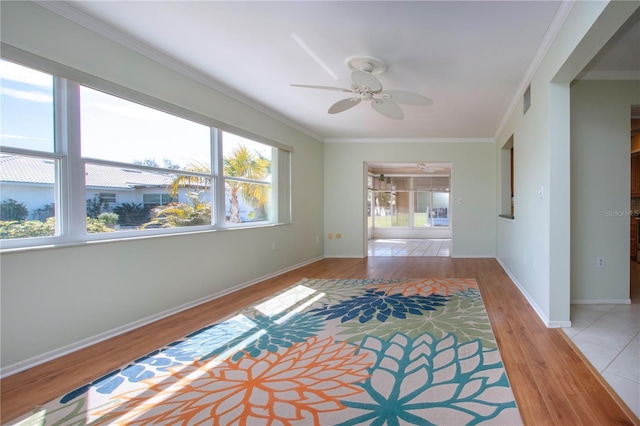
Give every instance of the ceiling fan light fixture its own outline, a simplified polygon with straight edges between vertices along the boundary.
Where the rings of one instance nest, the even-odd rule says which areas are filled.
[[[432,100],[419,94],[403,90],[383,90],[383,86],[374,75],[386,71],[386,65],[379,59],[367,56],[351,56],[344,61],[352,71],[351,78],[352,83],[349,89],[337,87],[292,84],[292,86],[345,92],[350,93],[351,97],[337,101],[328,110],[328,114],[337,114],[345,111],[364,101],[369,101],[375,111],[382,115],[395,120],[402,120],[405,116],[399,105],[410,105],[425,106],[434,104]]]
[[[345,59],[345,63],[348,67],[350,69],[354,71],[363,71],[368,73],[372,75],[376,75],[386,72],[386,66],[384,62],[380,59],[374,57],[363,55],[353,55],[355,56],[350,56]]]

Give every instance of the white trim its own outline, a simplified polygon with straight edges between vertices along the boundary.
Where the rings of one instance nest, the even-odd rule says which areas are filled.
[[[631,304],[631,298],[625,299],[571,299],[569,304],[582,305],[605,304],[614,304],[618,305]]]
[[[469,258],[475,258],[492,259],[496,257],[493,255],[487,255],[485,254],[479,255],[459,254],[453,254],[449,257],[454,258],[462,258],[460,259]]]
[[[567,0],[561,2],[552,21],[549,26],[521,81],[499,125],[495,134],[495,139],[499,138],[512,114],[520,103],[522,97],[525,91],[529,86],[534,75],[542,62],[570,12],[576,0]]]
[[[395,144],[404,143],[495,143],[495,138],[328,138],[323,140],[326,143],[391,143]]]
[[[323,259],[325,257],[321,256],[300,263],[273,273],[262,276],[250,281],[236,285],[227,289],[213,294],[175,307],[119,327],[103,332],[91,337],[83,339],[62,347],[7,366],[0,369],[0,379],[1,379],[63,356],[122,334],[139,328],[143,326],[211,301],[226,295],[266,280],[283,274]]]
[[[503,262],[497,256],[496,259],[506,273],[529,303],[539,317],[542,321],[545,326],[549,328],[556,328],[560,323],[564,324],[564,322],[552,321],[554,322],[549,321],[548,317],[532,298],[530,296]],[[568,322],[568,325],[563,325],[560,327],[570,327],[572,323]]]
[[[64,2],[57,1],[36,0],[33,2],[51,11],[128,49],[144,56],[221,93],[262,113],[321,142],[323,138],[271,109],[254,99],[250,98],[168,55],[162,53],[153,47],[131,37]]]
[[[548,325],[546,326],[549,328],[568,328],[572,327],[572,325],[571,321],[550,321]]]
[[[345,259],[362,259],[367,257],[369,256],[357,255],[336,255],[328,256],[326,254],[324,258],[331,259],[331,258],[340,259],[344,258]]]

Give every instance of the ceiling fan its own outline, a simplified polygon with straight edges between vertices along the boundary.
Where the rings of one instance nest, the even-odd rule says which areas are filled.
[[[327,86],[323,86],[292,84],[291,86],[345,92],[353,94],[348,98],[338,101],[329,108],[328,113],[333,114],[343,112],[357,105],[363,101],[370,101],[372,108],[379,113],[392,119],[404,119],[404,113],[397,104],[425,106],[432,105],[433,101],[429,98],[413,92],[401,90],[383,90],[383,86],[374,75],[384,72],[386,68],[381,60],[370,57],[351,57],[346,60],[347,65],[353,70],[351,74],[351,89]]]

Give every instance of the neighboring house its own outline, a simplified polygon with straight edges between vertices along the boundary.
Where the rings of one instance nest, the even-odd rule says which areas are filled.
[[[142,204],[147,207],[153,207],[166,204],[171,201],[171,186],[173,179],[168,176],[136,169],[121,168],[90,164],[86,164],[87,200],[99,195],[112,208],[123,203],[129,203]],[[55,169],[53,161],[32,157],[7,155],[0,157],[0,182],[2,182],[2,200],[13,199],[25,205],[29,210],[30,214],[29,219],[33,214],[34,210],[43,208],[47,204],[51,203],[54,198],[53,189]],[[186,199],[185,190],[181,189],[178,195],[178,202]]]
[[[145,207],[152,208],[172,202],[187,202],[187,188],[180,188],[176,197],[171,196],[171,186],[175,177],[138,169],[133,164],[131,168],[116,167],[91,164],[86,164],[86,185],[87,189],[86,200],[101,197],[111,209],[125,203],[141,204]],[[0,181],[2,185],[1,201],[12,199],[24,204],[29,211],[28,219],[34,218],[38,210],[53,202],[55,196],[53,192],[54,186],[55,165],[53,161],[34,157],[11,155],[1,155],[0,160]],[[241,197],[238,199],[241,221],[250,221],[248,216],[253,209]],[[229,216],[228,205],[226,211]]]

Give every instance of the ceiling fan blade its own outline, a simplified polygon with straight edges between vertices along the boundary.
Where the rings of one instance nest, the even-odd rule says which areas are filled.
[[[368,73],[363,71],[356,70],[352,72],[351,76],[353,84],[361,88],[367,87],[371,92],[378,92],[382,90],[382,86],[378,79],[372,75]]]
[[[386,100],[380,99],[372,99],[371,104],[372,108],[381,114],[389,118],[398,120],[404,118],[404,114],[400,107],[396,104]]]
[[[347,110],[355,106],[361,102],[361,98],[349,98],[338,101],[329,108],[328,113],[333,114],[339,113]]]
[[[386,90],[379,93],[383,96],[386,95],[389,97],[384,99],[397,104],[414,105],[425,106],[433,104],[433,101],[429,98],[419,94],[412,92],[401,90]]]
[[[291,86],[296,87],[309,88],[316,89],[329,90],[345,92],[351,93],[353,91],[349,89],[335,87],[327,86],[306,85],[292,84],[291,85]]]

